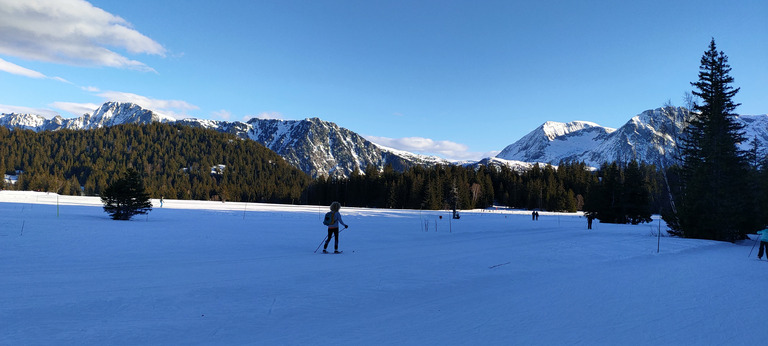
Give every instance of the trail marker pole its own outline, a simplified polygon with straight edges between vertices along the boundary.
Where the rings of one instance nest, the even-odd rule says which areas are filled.
[[[657,253],[661,252],[660,251],[660,238],[661,230],[660,232],[661,226],[661,218],[659,218],[658,229],[657,249]]]

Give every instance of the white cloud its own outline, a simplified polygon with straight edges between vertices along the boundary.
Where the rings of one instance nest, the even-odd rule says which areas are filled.
[[[40,72],[25,68],[2,59],[0,59],[0,71],[4,71],[11,74],[23,76],[33,78],[37,78],[39,79],[46,78],[48,77],[41,73]]]
[[[11,74],[18,75],[31,78],[40,79],[51,79],[56,80],[62,82],[71,84],[70,82],[62,78],[58,77],[49,77],[42,73],[38,71],[32,70],[18,65],[7,61],[3,59],[0,59],[0,70]]]
[[[263,119],[271,119],[284,120],[284,116],[281,113],[277,112],[263,112],[259,114],[254,118]],[[252,116],[248,116],[248,118],[252,118]]]
[[[35,108],[19,106],[7,105],[0,104],[0,114],[7,113],[32,114],[42,116],[46,118],[52,118],[59,114],[54,111],[49,109],[39,108]]]
[[[165,56],[166,51],[163,46],[132,28],[130,23],[123,19],[94,6],[83,0],[0,0],[0,54],[35,60],[67,64],[114,67],[150,71],[155,71],[140,61],[132,60],[105,47],[117,47],[133,54],[147,54]]]
[[[60,109],[75,115],[75,116],[79,116],[88,113],[93,113],[100,105],[95,104],[91,103],[83,103],[61,102],[53,102],[50,106],[54,108]]]
[[[228,121],[231,117],[231,113],[229,111],[225,110],[220,110],[212,113],[213,117]]]
[[[417,137],[394,138],[371,136],[364,136],[370,141],[386,147],[420,154],[437,156],[453,160],[479,160],[485,157],[493,156],[499,152],[490,152],[486,153],[476,152],[470,152],[468,146],[463,144],[445,140],[437,141],[429,138]]]

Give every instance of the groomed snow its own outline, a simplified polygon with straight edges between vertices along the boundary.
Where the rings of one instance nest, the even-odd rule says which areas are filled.
[[[588,232],[585,219],[576,214],[541,213],[540,221],[532,221],[529,212],[499,211],[463,211],[461,220],[449,221],[449,212],[430,212],[342,208],[343,220],[351,226],[341,233],[341,256],[312,253],[326,235],[320,220],[327,207],[166,200],[162,209],[158,200],[149,216],[137,216],[131,221],[113,221],[103,212],[98,198],[57,196],[43,193],[4,191],[0,193],[0,345],[192,345],[196,344],[305,345],[541,345],[564,344],[605,345],[677,345],[682,344],[761,345],[768,336],[764,291],[768,284],[768,262],[747,257],[754,242],[728,243],[663,237],[660,252],[656,254],[658,222],[637,226],[598,224]]]

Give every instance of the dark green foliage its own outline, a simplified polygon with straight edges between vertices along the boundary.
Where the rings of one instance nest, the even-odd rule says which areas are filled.
[[[281,157],[258,143],[215,131],[185,126],[155,123],[150,125],[125,125],[86,131],[59,130],[36,133],[24,130],[10,130],[0,126],[0,157],[4,158],[2,170],[9,173],[19,170],[24,172],[16,185],[5,188],[57,192],[63,194],[79,194],[81,185],[85,195],[98,195],[123,172],[132,167],[142,175],[147,193],[155,198],[244,201],[285,203],[298,202],[310,179],[307,175],[290,165]],[[226,165],[222,171],[211,171],[218,164]]]
[[[602,165],[598,174],[600,178],[600,182],[592,186],[586,205],[584,209],[602,222],[626,224],[626,223],[637,224],[651,221],[654,191],[658,175],[655,167],[639,163],[633,160],[624,167],[616,163]]]
[[[589,187],[597,181],[594,175],[583,163],[561,163],[557,169],[548,165],[542,168],[537,165],[522,174],[504,166],[498,167],[481,166],[477,168],[458,166],[412,167],[401,173],[397,173],[388,165],[381,173],[370,167],[362,174],[356,172],[348,179],[328,179],[323,177],[316,179],[307,191],[308,203],[324,205],[337,200],[349,206],[409,209],[452,209],[454,205],[461,209],[487,208],[495,204],[519,208],[574,212],[581,208]]]
[[[124,176],[116,180],[103,191],[101,198],[105,211],[115,220],[128,220],[135,215],[148,213],[152,208],[149,195],[145,190],[143,182],[138,172],[133,169],[129,169]]]
[[[673,171],[674,179],[678,185],[672,189],[675,208],[665,215],[665,219],[675,235],[686,237],[730,241],[745,239],[746,235],[759,227],[749,206],[756,198],[746,154],[738,149],[737,145],[745,140],[742,129],[734,120],[734,110],[738,106],[732,99],[739,90],[732,87],[733,79],[729,74],[731,70],[727,56],[722,52],[718,52],[713,39],[701,60],[699,80],[691,85],[695,87],[693,94],[701,99],[702,103],[693,105],[698,115],[684,131],[681,167]]]

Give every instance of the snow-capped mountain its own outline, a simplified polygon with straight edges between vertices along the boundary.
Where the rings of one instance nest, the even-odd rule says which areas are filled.
[[[598,168],[603,162],[637,160],[650,163],[669,165],[674,161],[679,137],[692,115],[687,109],[680,107],[667,107],[646,111],[634,117],[618,129],[607,128],[591,122],[577,121],[567,123],[547,122],[503,150],[494,158],[487,158],[477,162],[452,162],[440,158],[414,154],[374,144],[356,133],[333,123],[314,118],[299,120],[252,119],[247,122],[232,122],[190,118],[177,121],[131,103],[107,102],[91,114],[85,114],[77,118],[65,119],[59,116],[49,119],[33,114],[0,114],[0,126],[40,131],[64,129],[92,129],[129,123],[147,124],[154,122],[173,123],[216,130],[259,142],[283,157],[290,163],[314,177],[323,175],[334,177],[348,176],[356,170],[364,171],[370,164],[380,170],[389,163],[397,172],[414,165],[458,164],[495,166],[504,165],[516,170],[523,170],[535,163],[549,163],[556,165],[561,161],[581,161]],[[768,115],[744,115],[735,118],[744,125],[748,141],[742,144],[742,150],[750,149],[752,140],[757,140],[763,151],[768,147]]]
[[[86,115],[82,116],[84,129],[91,129],[131,123],[138,124],[147,124],[155,122],[167,123],[176,121],[175,119],[165,116],[159,114],[150,110],[145,109],[138,105],[130,103],[107,102],[100,107],[90,116]]]
[[[41,116],[32,114],[23,114],[13,113],[0,115],[0,125],[10,128],[18,128],[36,131],[53,131],[61,129],[68,129],[77,130],[92,129],[129,123],[148,124],[154,122],[160,122],[165,123],[174,121],[174,119],[166,116],[160,115],[150,110],[145,109],[135,104],[131,103],[107,102],[102,105],[91,114],[85,114],[76,118],[67,119],[57,116],[51,119],[47,119]]]
[[[519,140],[503,149],[496,157],[502,159],[527,162],[537,162],[557,164],[561,159],[574,160],[592,150],[616,129],[602,127],[592,122],[578,121],[563,123],[548,121]]]
[[[601,163],[615,161],[624,162],[634,159],[647,163],[669,165],[675,162],[676,153],[678,142],[683,130],[691,119],[692,113],[681,107],[665,107],[652,110],[648,110],[634,117],[618,129],[605,128],[593,123],[583,122],[562,123],[548,122],[538,128],[503,150],[497,157],[509,160],[557,164],[561,161],[583,161],[591,166],[598,167]],[[756,139],[763,149],[768,145],[768,115],[749,116],[744,114],[735,119],[744,125],[748,142],[741,144],[741,149],[747,150],[750,146],[749,141]]]
[[[416,164],[450,163],[444,159],[428,158],[379,146],[367,140],[358,134],[334,123],[323,121],[318,118],[298,120],[253,119],[246,123],[215,121],[196,119],[186,119],[176,122],[185,125],[214,129],[234,134],[240,137],[257,141],[282,156],[290,163],[314,177],[322,175],[334,177],[348,176],[356,170],[363,172],[368,166],[372,165],[380,170],[389,163],[396,170],[402,170]]]
[[[418,155],[378,146],[354,132],[330,122],[326,122],[316,118],[301,120],[290,120],[252,119],[246,123],[237,121],[233,122],[190,118],[177,121],[132,103],[106,102],[91,114],[85,114],[77,118],[65,119],[57,116],[50,120],[38,115],[28,114],[0,114],[0,125],[12,128],[18,128],[39,131],[66,129],[81,130],[93,129],[124,124],[147,124],[155,122],[172,123],[216,130],[259,142],[280,155],[288,162],[314,177],[323,175],[334,177],[350,176],[355,170],[363,171],[372,165],[380,170],[390,163],[395,170],[401,171],[416,164],[428,165],[451,163],[446,160]]]

